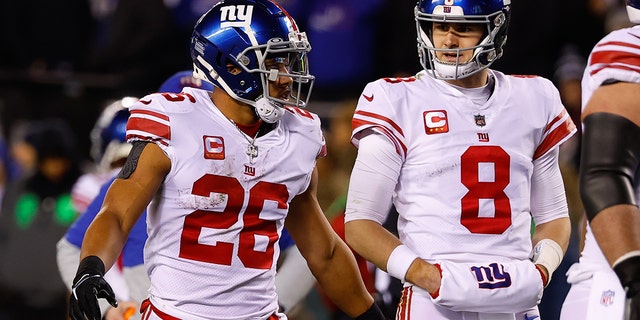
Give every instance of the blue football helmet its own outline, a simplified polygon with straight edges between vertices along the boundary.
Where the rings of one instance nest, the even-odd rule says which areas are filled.
[[[130,114],[128,108],[136,102],[139,98],[131,97],[125,97],[110,104],[104,109],[95,124],[90,134],[91,144],[91,155],[100,171],[106,171],[111,168],[111,164],[119,160],[127,157],[132,146],[126,142],[126,126]]]
[[[637,24],[640,24],[640,0],[626,0],[626,7],[630,22]]]
[[[420,0],[414,10],[417,28],[418,52],[421,64],[428,74],[436,78],[446,80],[453,80],[467,77],[489,67],[495,61],[502,56],[507,37],[507,32],[510,15],[511,0]],[[482,24],[486,25],[483,39],[475,47],[449,49],[445,48],[435,48],[432,39],[432,26],[433,22],[448,23],[463,23]],[[470,61],[464,62],[447,63],[439,60],[436,56],[437,51],[453,52],[459,55],[463,50],[473,50],[474,54]]]
[[[307,55],[311,48],[305,33],[300,31],[295,21],[282,7],[268,0],[223,0],[214,5],[196,24],[191,40],[190,50],[194,68],[194,76],[207,81],[224,90],[234,99],[255,107],[258,115],[265,121],[271,123],[277,121],[284,111],[283,105],[306,107],[315,78],[309,73]],[[279,76],[289,77],[294,80],[289,98],[271,97],[269,93],[269,81],[276,81]],[[265,60],[272,58],[286,65],[287,71],[266,68]],[[243,71],[234,75],[228,68],[229,63]]]

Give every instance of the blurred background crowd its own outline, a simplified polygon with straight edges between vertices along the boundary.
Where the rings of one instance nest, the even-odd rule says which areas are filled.
[[[2,309],[25,303],[44,308],[64,307],[65,298],[56,295],[62,287],[55,264],[55,244],[76,216],[68,198],[74,182],[90,165],[90,131],[103,108],[111,102],[126,96],[140,97],[156,91],[162,82],[175,72],[192,68],[188,48],[192,28],[198,17],[214,4],[217,0],[58,0],[0,1],[0,194],[4,197],[0,213],[0,320],[4,320]],[[415,0],[279,0],[296,20],[311,42],[310,69],[317,79],[309,108],[323,119],[329,155],[318,163],[321,176],[319,200],[331,220],[340,218],[351,168],[357,151],[349,143],[350,121],[358,97],[367,82],[383,77],[410,76],[419,71],[413,10]],[[492,68],[511,74],[541,75],[554,81],[575,122],[579,123],[580,101],[580,80],[589,50],[603,35],[628,23],[622,0],[514,0],[505,54]],[[571,249],[544,295],[541,311],[544,319],[556,319],[568,287],[562,273],[578,258],[579,239],[574,239]],[[582,211],[577,193],[578,136],[562,147],[563,171],[574,224],[577,230]],[[298,313],[300,319],[339,319],[330,305],[317,290],[312,290]],[[374,284],[376,273],[369,269],[370,289],[383,299],[388,282],[381,280]],[[38,297],[15,296],[12,290],[16,286],[40,292]],[[19,233],[30,224],[42,224],[37,233]],[[14,215],[20,219],[6,219]]]

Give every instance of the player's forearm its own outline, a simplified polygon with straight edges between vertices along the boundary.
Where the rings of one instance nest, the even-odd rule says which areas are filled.
[[[566,252],[569,243],[571,230],[571,226],[570,219],[567,217],[553,220],[536,226],[532,241],[534,247],[541,239],[549,239],[555,241],[562,249],[563,253]]]
[[[432,293],[436,291],[440,285],[440,274],[436,267],[419,258],[407,248],[400,248],[402,244],[398,238],[375,221],[367,220],[354,220],[345,224],[345,232],[347,241],[352,248],[362,256],[373,263],[379,268],[387,272],[391,275],[403,281],[407,281],[424,289]],[[396,249],[401,250],[396,254],[392,255]],[[387,270],[392,268],[395,270]]]
[[[640,211],[637,206],[629,205],[616,205],[603,210],[589,223],[598,244],[610,265],[612,265],[622,256],[630,252],[640,250],[640,231],[638,227],[640,224]]]
[[[533,241],[532,260],[536,265],[542,276],[545,287],[549,283],[554,272],[560,264],[566,252],[568,246],[571,230],[570,219],[566,217],[553,220],[536,226],[536,230],[533,237]]]
[[[329,298],[342,310],[351,317],[355,317],[363,313],[370,308],[374,301],[372,296],[367,291],[357,266],[354,256],[344,242],[337,238],[336,246],[332,256],[321,265],[310,265],[310,269]]]
[[[369,220],[354,220],[345,223],[345,239],[349,246],[355,250],[358,254],[374,264],[382,270],[386,271],[387,267],[387,261],[392,251],[401,244],[400,240],[375,221]]]
[[[127,239],[127,233],[121,229],[121,225],[115,217],[109,214],[98,214],[87,230],[82,245],[80,259],[81,260],[88,256],[97,256],[102,260],[107,270],[115,263]]]

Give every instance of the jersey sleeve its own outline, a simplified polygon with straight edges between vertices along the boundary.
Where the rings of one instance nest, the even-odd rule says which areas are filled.
[[[640,37],[640,28],[635,28],[618,30],[611,33],[598,42],[593,49],[589,57],[587,67],[585,71],[585,77],[588,77],[594,87],[598,87],[606,81],[612,80],[625,82],[640,83],[640,47],[638,40]]]
[[[352,143],[355,147],[359,147],[359,142],[363,132],[368,129],[372,129],[384,135],[391,140],[395,147],[397,152],[404,160],[407,150],[405,138],[402,128],[398,125],[399,121],[398,116],[392,107],[388,93],[385,91],[384,80],[378,80],[367,85],[359,99],[352,121],[352,134],[351,139]]]
[[[549,80],[544,79],[543,82],[544,89],[542,93],[546,96],[548,105],[546,110],[549,110],[547,118],[547,123],[543,130],[541,139],[535,150],[533,157],[533,161],[537,159],[549,152],[552,149],[558,146],[568,139],[578,131],[569,114],[563,105],[558,91]]]
[[[321,121],[318,115],[301,108],[287,106],[286,109],[288,112],[282,121],[286,121],[291,131],[295,131],[305,136],[308,141],[318,148],[317,151],[316,158],[321,158],[327,156],[327,149],[323,131],[322,132]]]
[[[159,94],[152,94],[144,97],[130,107],[130,116],[127,125],[126,136],[127,142],[140,141],[146,141],[155,143],[161,146],[167,147],[170,143],[171,139],[171,135],[170,118],[161,102],[162,100]]]

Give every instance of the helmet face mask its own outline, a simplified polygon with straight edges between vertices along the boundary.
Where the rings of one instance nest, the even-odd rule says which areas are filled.
[[[503,47],[506,42],[508,25],[510,14],[510,0],[479,1],[475,0],[438,0],[432,1],[420,0],[414,11],[416,22],[418,45],[418,51],[420,62],[427,73],[436,78],[446,80],[455,80],[467,77],[487,68],[496,60],[502,56]],[[479,43],[473,46],[456,48],[436,48],[433,39],[433,33],[432,28],[434,23],[457,24],[467,24],[482,25],[485,29],[483,36]],[[458,60],[454,62],[444,62],[437,58],[438,53],[456,53]],[[460,61],[460,55],[466,51],[472,51],[474,55],[467,61]]]
[[[315,78],[309,73],[308,66],[308,53],[311,49],[310,45],[306,38],[306,34],[303,33],[289,34],[291,40],[286,41],[279,38],[275,38],[269,39],[267,44],[247,48],[241,52],[236,61],[239,66],[247,73],[260,75],[261,84],[263,89],[262,95],[257,98],[265,97],[274,102],[284,105],[293,105],[299,107],[305,107],[309,99]],[[289,97],[272,96],[270,90],[269,84],[278,81],[278,77],[287,77],[292,79]],[[258,67],[251,69],[242,61],[250,61],[251,52],[255,52],[258,49],[261,53],[258,58]]]
[[[300,32],[293,18],[277,4],[267,0],[222,0],[201,17],[195,27],[191,42],[191,54],[194,65],[194,76],[212,83],[229,94],[234,99],[255,107],[258,100],[262,98],[269,99],[271,103],[280,106],[289,105],[306,107],[315,78],[308,71],[307,55],[311,47],[304,32]],[[284,97],[270,91],[270,84],[278,81],[278,77],[287,77],[291,79],[290,97]],[[268,61],[276,56],[288,58],[278,63],[279,69],[267,69]],[[237,68],[242,72],[229,72],[229,65]]]

